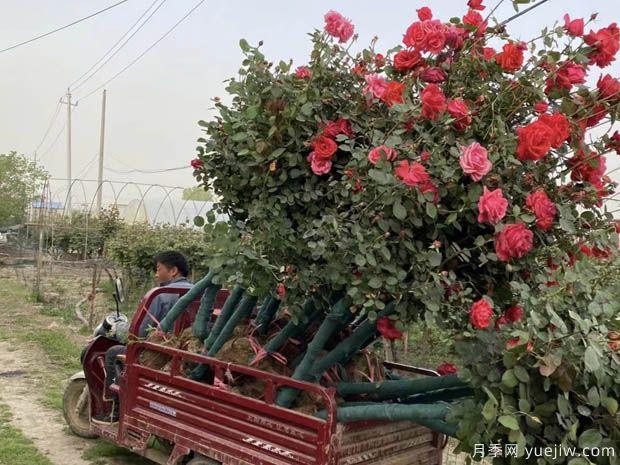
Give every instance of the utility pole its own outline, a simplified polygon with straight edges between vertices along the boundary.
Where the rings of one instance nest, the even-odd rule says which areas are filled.
[[[72,105],[71,99],[71,95],[70,90],[68,87],[66,97],[66,101],[62,101],[60,102],[67,105],[67,155],[66,166],[67,188],[67,199],[65,207],[65,211],[70,217],[71,209],[71,193],[72,183],[71,166],[72,162],[71,157],[71,112],[72,106],[77,106],[77,103]]]
[[[96,210],[97,214],[101,211],[102,193],[103,162],[104,152],[105,119],[106,105],[106,89],[103,90],[102,101],[101,126],[100,133],[100,142],[99,159],[98,174],[97,181],[98,179],[97,189],[96,206]]]

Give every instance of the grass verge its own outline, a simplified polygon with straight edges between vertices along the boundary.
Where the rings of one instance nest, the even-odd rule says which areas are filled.
[[[12,417],[9,409],[6,405],[0,404],[0,465],[54,465],[46,456],[39,452],[30,439],[27,438],[20,430],[13,427],[10,423]]]

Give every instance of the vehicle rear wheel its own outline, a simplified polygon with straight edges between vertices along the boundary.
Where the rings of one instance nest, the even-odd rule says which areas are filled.
[[[85,379],[79,378],[71,381],[65,390],[63,398],[63,412],[65,420],[72,432],[78,436],[89,439],[98,437],[91,432],[89,415],[90,409],[90,397],[87,384]]]
[[[221,462],[216,461],[209,458],[204,457],[200,456],[201,457],[196,457],[189,461],[186,465],[221,465]]]

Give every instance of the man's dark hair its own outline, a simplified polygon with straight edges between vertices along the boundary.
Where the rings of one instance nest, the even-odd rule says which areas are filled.
[[[169,268],[176,267],[182,276],[187,277],[189,271],[189,267],[186,258],[179,252],[170,250],[158,253],[153,258],[153,265],[156,266],[158,262],[164,265]]]

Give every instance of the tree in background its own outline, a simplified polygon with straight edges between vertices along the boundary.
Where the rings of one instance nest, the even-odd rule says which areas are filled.
[[[195,186],[193,187],[184,189],[182,197],[183,200],[200,201],[204,201],[206,202],[214,200],[213,192],[209,190],[205,190],[205,189],[199,186]]]
[[[0,203],[0,226],[11,226],[23,222],[26,216],[29,203],[35,198],[36,194],[42,186],[47,174],[45,170],[34,162],[30,161],[24,156],[12,151],[7,154],[0,154],[0,197],[2,200]]]

